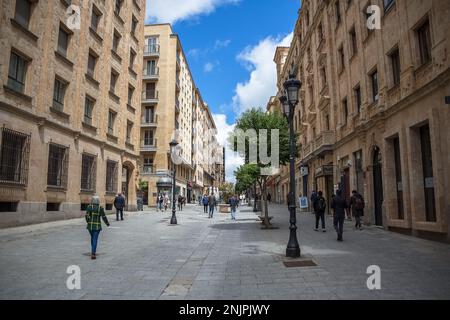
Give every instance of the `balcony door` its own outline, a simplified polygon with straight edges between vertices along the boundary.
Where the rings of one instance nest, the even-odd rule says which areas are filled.
[[[155,119],[154,108],[152,107],[146,107],[144,113],[144,123],[150,124],[148,123],[152,123],[156,122],[153,120]]]
[[[156,65],[156,60],[148,60],[146,66],[146,71],[145,69],[144,74],[149,75],[156,75],[157,66]]]
[[[144,146],[153,146],[154,144],[154,134],[152,130],[146,130],[144,133]]]

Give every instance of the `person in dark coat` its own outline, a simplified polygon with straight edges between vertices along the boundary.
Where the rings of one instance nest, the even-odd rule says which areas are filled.
[[[114,202],[114,206],[116,209],[116,218],[118,222],[119,220],[119,216],[120,214],[120,218],[123,222],[123,210],[125,206],[125,199],[120,192],[115,198]]]
[[[322,227],[322,232],[326,232],[325,223],[325,219],[326,201],[324,197],[323,196],[323,192],[319,190],[315,205],[316,218],[315,231],[319,231],[319,222],[321,219]]]
[[[216,198],[214,193],[213,193],[209,196],[208,200],[209,210],[209,218],[213,218],[215,206],[217,205],[216,202]]]
[[[362,227],[361,220],[364,215],[364,211],[365,203],[363,198],[361,194],[360,194],[355,190],[353,191],[352,192],[352,196],[350,200],[350,205],[352,213],[352,214],[355,218],[356,221],[355,228],[358,229],[362,230]]]
[[[204,208],[204,213],[208,213],[208,205],[209,199],[206,194],[203,197],[202,201]]]
[[[332,201],[331,208],[334,209],[334,226],[336,230],[338,236],[337,241],[343,241],[343,229],[345,217],[345,211],[348,207],[348,205],[346,201],[342,196],[342,191],[338,190],[335,197],[334,197]]]

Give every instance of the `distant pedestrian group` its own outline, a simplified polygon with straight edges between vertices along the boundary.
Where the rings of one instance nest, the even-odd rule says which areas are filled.
[[[330,206],[333,211],[333,224],[337,234],[337,241],[343,241],[343,230],[346,213],[350,210],[356,221],[355,228],[361,230],[362,230],[362,218],[364,215],[364,209],[365,205],[363,197],[356,190],[352,191],[352,196],[349,202],[342,196],[342,190],[337,190],[335,195],[334,195]],[[325,213],[327,206],[326,200],[323,196],[323,191],[316,192],[314,190],[311,196],[311,202],[314,214],[315,214],[315,231],[319,231],[319,224],[321,221],[322,232],[326,232],[325,219]]]

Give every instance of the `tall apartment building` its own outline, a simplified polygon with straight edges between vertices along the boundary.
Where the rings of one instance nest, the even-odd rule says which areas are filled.
[[[79,217],[94,194],[98,195],[107,210],[111,210],[114,197],[118,191],[123,191],[126,197],[128,210],[135,210],[139,152],[140,102],[145,0],[122,1],[88,0],[54,0],[44,1],[14,0],[1,2],[2,12],[0,24],[0,131],[0,226],[4,227]],[[78,26],[65,17],[70,4],[80,8],[80,22]]]
[[[192,75],[178,35],[174,34],[170,24],[145,25],[144,35],[145,39],[142,105],[141,144],[141,179],[148,182],[148,191],[144,196],[144,203],[155,207],[157,195],[161,193],[172,194],[172,176],[173,168],[169,144],[175,137],[179,143],[179,154],[183,162],[176,166],[176,194],[182,194],[190,202],[199,195],[203,193],[205,185],[212,182],[204,179],[205,175],[213,176],[209,167],[203,165],[201,153],[204,149],[203,143],[206,136],[206,128],[216,128],[208,107],[203,101],[199,91],[196,86]]]
[[[304,0],[295,29],[295,36],[279,75],[279,85],[293,72],[302,81],[301,100],[296,110],[295,127],[301,135],[301,161],[297,168],[298,195],[310,195],[312,189],[324,191],[329,201],[335,189],[342,189],[347,200],[353,189],[358,190],[366,199],[365,222],[400,232],[450,241],[450,201],[445,191],[450,187],[449,153],[450,130],[446,124],[450,121],[450,110],[444,99],[450,93],[450,63],[449,56],[450,4],[447,0],[418,1],[385,0],[355,1],[350,0],[310,1]],[[381,30],[372,30],[367,27],[367,21],[371,14],[366,12],[369,5],[377,5],[380,10]]]

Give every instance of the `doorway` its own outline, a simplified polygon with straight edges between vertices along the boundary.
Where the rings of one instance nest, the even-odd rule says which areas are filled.
[[[375,147],[373,153],[373,173],[374,195],[374,205],[375,221],[375,225],[379,226],[383,226],[382,210],[383,198],[383,192],[382,169],[382,162],[380,149],[377,147]]]

